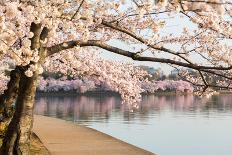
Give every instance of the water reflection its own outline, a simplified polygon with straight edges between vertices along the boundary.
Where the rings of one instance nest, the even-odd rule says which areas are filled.
[[[232,94],[223,94],[225,95],[214,96],[208,100],[200,99],[192,95],[187,95],[177,96],[173,95],[165,96],[160,96],[150,95],[144,96],[139,109],[133,112],[129,111],[126,105],[121,105],[121,100],[119,96],[102,95],[94,96],[45,97],[36,97],[35,112],[37,114],[60,118],[63,119],[76,122],[80,124],[86,125],[140,147],[161,155],[196,155],[231,155],[232,151],[232,139],[230,135],[232,130]]]
[[[210,99],[206,101],[198,98],[192,95],[184,95],[176,96],[172,95],[166,96],[161,96],[149,95],[143,96],[143,100],[140,104],[140,108],[134,112],[129,111],[126,105],[120,105],[121,101],[120,97],[116,96],[103,96],[105,95],[90,97],[91,96],[86,96],[58,97],[60,96],[52,97],[40,97],[36,99],[35,112],[37,114],[57,117],[58,118],[80,121],[97,120],[107,120],[112,114],[112,112],[122,114],[123,118],[128,122],[132,120],[136,117],[142,118],[145,120],[152,114],[156,115],[160,115],[162,112],[169,111],[176,113],[188,114],[193,116],[201,114],[202,115],[209,115],[213,112],[223,113],[232,112],[232,94],[224,94],[226,95],[215,96]]]
[[[52,116],[59,118],[73,120],[85,120],[100,119],[104,117],[106,119],[111,116],[110,115],[112,111],[112,110],[116,108],[116,104],[119,108],[120,106],[120,98],[116,97],[93,97],[82,96],[78,96],[74,97],[40,97],[36,99],[35,112],[37,114],[43,115]]]

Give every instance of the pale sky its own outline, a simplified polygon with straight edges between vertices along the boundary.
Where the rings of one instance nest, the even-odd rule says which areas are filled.
[[[101,56],[107,59],[111,60],[128,61],[132,62],[136,65],[144,65],[153,67],[157,69],[157,68],[161,68],[165,74],[169,74],[172,69],[173,71],[173,68],[166,64],[157,63],[153,62],[145,62],[133,61],[132,59],[122,56],[109,52],[102,50],[105,52],[102,52]],[[163,30],[162,29],[161,34],[164,33],[162,34],[172,33],[177,35],[181,33],[182,32],[182,28],[187,26],[193,29],[197,27],[195,26],[190,24],[190,23],[187,18],[174,17],[176,18],[169,19],[166,25],[165,31]],[[133,52],[132,48],[131,48],[126,44],[116,40],[112,40],[114,41],[110,41],[109,44],[129,51]],[[158,54],[161,56],[165,58],[167,58],[170,56],[167,54]],[[176,49],[176,47],[172,46],[168,46],[168,48],[172,49]],[[167,16],[163,15],[162,14],[163,18],[167,18]],[[195,55],[196,59],[198,58]],[[189,24],[189,25],[185,25],[188,24]]]
[[[180,16],[174,15],[176,16],[170,19],[164,21],[166,21],[166,25],[164,29],[160,31],[163,35],[172,33],[177,36],[182,32],[184,27],[186,27],[191,30],[197,29],[197,25],[191,24],[188,18],[180,18]],[[153,67],[157,69],[157,68],[161,68],[163,72],[167,75],[171,73],[169,72],[174,69],[174,68],[166,64],[157,63],[153,62],[145,62],[133,61],[132,59],[122,56],[109,52],[103,50],[101,56],[107,59],[112,60],[127,61],[132,62],[136,65],[144,65]],[[125,50],[128,50],[132,52],[135,52],[129,45],[116,40],[113,40],[109,42],[110,45],[115,46],[121,48]],[[194,62],[200,63],[204,63],[205,60],[200,56],[195,54],[191,54],[189,58]],[[173,44],[174,45],[168,45],[164,47],[171,49],[176,50],[177,50],[178,46]],[[158,57],[165,58],[170,58],[170,56],[169,54],[161,53],[163,54],[159,54]],[[159,17],[163,19],[166,19],[168,16],[164,14],[161,14]],[[228,40],[227,43],[227,45],[231,45],[232,47],[232,40]],[[139,49],[139,45],[137,48]]]

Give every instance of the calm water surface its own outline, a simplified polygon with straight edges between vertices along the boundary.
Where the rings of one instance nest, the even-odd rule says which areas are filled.
[[[143,97],[143,100],[138,110],[134,112],[130,112],[126,106],[120,104],[121,100],[119,96],[113,96],[101,95],[93,97],[87,96],[63,97],[38,97],[36,100],[35,113],[37,114],[60,118],[67,120],[93,128],[113,136],[117,138],[150,151],[160,155],[232,155],[232,94],[224,94],[226,95],[215,96],[211,99],[207,100],[200,100],[192,95],[184,96],[156,96],[152,95]]]

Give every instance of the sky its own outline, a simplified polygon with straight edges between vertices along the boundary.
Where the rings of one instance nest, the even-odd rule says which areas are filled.
[[[189,21],[189,18],[184,17],[182,18],[176,14],[171,18],[165,14],[161,14],[158,16],[160,20],[161,19],[165,20],[166,24],[164,29],[161,29],[160,34],[162,35],[166,35],[171,33],[175,36],[177,36],[181,34],[183,30],[184,27],[186,27],[190,30],[192,30],[197,29],[197,25],[196,25]],[[169,65],[165,64],[158,63],[152,62],[141,62],[132,60],[132,59],[109,52],[102,50],[101,56],[104,58],[111,60],[124,61],[130,62],[137,66],[138,65],[144,65],[156,68],[156,69],[161,68],[161,69],[166,75],[170,74],[171,70],[175,69]],[[132,48],[127,44],[117,40],[110,40],[112,41],[108,42],[110,45],[115,46],[121,48],[125,50],[130,50],[128,51],[134,52],[133,48]],[[197,63],[202,63],[204,64],[206,62],[201,56],[196,54],[189,55],[189,59]],[[178,47],[179,46],[172,44],[174,45],[165,45],[164,47],[177,51]],[[161,53],[163,54],[157,54],[156,56],[163,58],[171,58],[169,54]],[[226,45],[228,45],[232,46],[232,40],[228,41]],[[146,55],[145,53],[145,56],[151,56],[150,54]],[[137,49],[141,48],[138,45]]]
[[[138,65],[143,65],[152,67],[157,68],[155,69],[161,68],[164,73],[164,74],[168,75],[174,68],[169,65],[165,64],[158,63],[152,62],[143,62],[135,61],[130,58],[109,52],[102,50],[101,56],[109,60],[126,61],[128,61],[132,63],[137,66]],[[196,27],[190,23],[187,18],[181,18],[177,16],[177,17],[169,19],[166,24],[167,24],[165,30],[163,30],[161,31],[161,35],[163,34],[172,33],[175,35],[177,35],[181,33],[183,28],[187,26],[193,29]],[[118,47],[133,52],[133,49],[128,45],[119,41],[115,40],[111,40],[109,43],[110,45]],[[167,58],[171,56],[167,54],[159,54],[160,57]],[[177,48],[173,45],[167,46],[167,47],[171,49],[175,49]],[[199,59],[199,57],[197,56],[193,56],[193,59]],[[163,17],[164,18],[168,18],[167,17],[162,15]]]

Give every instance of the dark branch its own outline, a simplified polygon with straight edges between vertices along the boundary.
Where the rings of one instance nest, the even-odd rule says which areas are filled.
[[[38,50],[39,46],[39,44],[41,29],[41,24],[35,24],[33,21],[31,24],[30,30],[34,35],[31,39],[31,49],[33,50],[37,48]]]
[[[50,47],[48,47],[48,56],[52,55],[52,54],[60,52],[60,51],[70,49],[75,47],[76,46],[82,46],[80,47],[89,46],[93,46],[98,47],[117,54],[132,58],[133,60],[142,61],[158,62],[163,63],[181,66],[194,69],[197,70],[211,70],[209,69],[216,70],[228,70],[232,69],[232,66],[228,67],[226,67],[218,66],[220,67],[210,66],[197,65],[195,64],[182,62],[169,59],[161,58],[149,57],[143,56],[139,56],[135,53],[128,51],[112,46],[111,46],[100,41],[94,40],[90,40],[85,42],[81,41],[71,41],[63,43]]]
[[[82,0],[78,8],[74,14],[71,18],[71,20],[73,20],[77,14],[80,10],[80,9],[84,2],[84,0]]]
[[[48,37],[49,29],[46,27],[44,27],[42,31],[40,36],[40,40],[44,40]]]
[[[218,5],[223,5],[227,4],[232,5],[232,3],[230,2],[216,2],[210,1],[196,0],[182,0],[184,3],[184,1],[194,3],[204,3]]]

